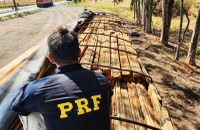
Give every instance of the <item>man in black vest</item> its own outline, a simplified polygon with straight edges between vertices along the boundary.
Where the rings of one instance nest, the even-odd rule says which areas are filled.
[[[45,124],[48,130],[110,130],[110,121],[109,117],[110,107],[111,89],[108,81],[106,77],[99,73],[89,70],[82,68],[78,62],[78,58],[80,55],[80,51],[77,37],[75,33],[71,32],[64,28],[60,27],[48,37],[48,56],[49,60],[57,66],[56,74],[39,79],[32,82],[23,88],[13,102],[12,109],[20,115],[24,115],[26,116],[32,112],[39,112],[43,115]]]

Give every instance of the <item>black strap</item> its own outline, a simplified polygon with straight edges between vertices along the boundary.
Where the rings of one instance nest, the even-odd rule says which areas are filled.
[[[132,120],[119,117],[110,115],[110,119],[112,119],[121,121],[130,123],[141,126],[154,130],[160,130],[162,129],[158,128],[142,123]]]

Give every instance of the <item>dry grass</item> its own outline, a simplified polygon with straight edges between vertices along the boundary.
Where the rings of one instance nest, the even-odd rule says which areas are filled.
[[[23,17],[27,15],[34,14],[40,12],[40,10],[36,10],[34,11],[24,12],[20,13],[17,15],[18,14],[9,15],[4,17],[0,17],[0,22],[12,19],[20,17]]]
[[[135,23],[133,10],[132,12],[130,9],[130,0],[127,0],[119,4],[114,6],[112,0],[107,0],[95,2],[92,0],[86,0],[85,4],[84,2],[76,4],[73,2],[67,3],[70,5],[76,6],[80,6],[84,7],[88,9],[99,11],[104,11],[117,14],[123,18],[127,19],[129,22],[134,23]],[[186,0],[185,3],[186,6],[191,8],[189,11],[190,23],[189,30],[186,34],[184,43],[182,49],[181,54],[182,56],[186,56],[187,54],[188,48],[192,33],[193,28],[194,28],[197,12],[197,4],[193,4],[193,6],[190,2],[198,3],[198,0]],[[170,37],[170,42],[175,43],[177,43],[177,38],[179,26],[180,19],[179,16],[176,16],[175,18],[174,16],[171,22]],[[153,16],[152,21],[153,25],[154,35],[157,35],[158,40],[161,32],[162,18],[161,16]],[[186,18],[184,15],[183,28],[184,29],[186,28],[187,22]],[[197,52],[197,58],[200,59],[200,49],[198,49]],[[172,56],[169,57],[171,57],[175,54],[167,54]]]
[[[114,5],[112,1],[113,0],[107,0],[95,2],[90,0],[91,1],[87,1],[84,3],[80,3],[76,4],[72,2],[68,3],[71,5],[76,6],[81,6],[86,8],[89,9],[100,11],[104,11],[117,14],[122,17],[127,19],[129,21],[134,23],[135,22],[134,18],[134,14],[131,10],[130,12],[130,0],[127,0],[123,2],[118,5]]]
[[[82,6],[89,9],[101,10],[106,11],[108,12],[117,14],[135,24],[134,15],[133,11],[130,10],[130,0],[127,0],[123,2],[118,5],[114,5],[112,1],[113,0],[107,0],[95,2],[91,0],[90,1],[86,0],[85,4],[84,2],[76,4],[72,2],[68,3],[71,5],[80,6]],[[189,30],[192,30],[194,26],[196,13],[197,13],[197,8],[193,7],[192,8],[191,0],[186,0],[185,2],[187,6],[187,8],[191,7],[191,9],[189,11],[191,23],[189,27]],[[156,30],[161,30],[162,18],[159,16],[153,16],[153,28]],[[179,29],[179,17],[176,17],[172,19],[171,30],[173,32]],[[187,24],[187,21],[185,17],[184,16],[183,28],[185,28]],[[192,0],[192,2],[197,3],[198,0]],[[193,4],[194,6],[197,4]]]

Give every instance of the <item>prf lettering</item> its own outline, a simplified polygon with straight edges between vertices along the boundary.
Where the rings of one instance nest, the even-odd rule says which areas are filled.
[[[93,101],[94,106],[93,108],[89,108],[88,105],[88,100],[86,98],[82,98],[75,100],[75,104],[77,105],[78,110],[77,115],[81,115],[92,111],[96,111],[100,109],[99,107],[101,96],[100,94],[96,95],[91,96],[91,100]],[[73,104],[70,102],[64,102],[66,103],[61,103],[56,106],[60,109],[60,118],[66,118],[68,117],[67,112],[71,111],[73,108]]]

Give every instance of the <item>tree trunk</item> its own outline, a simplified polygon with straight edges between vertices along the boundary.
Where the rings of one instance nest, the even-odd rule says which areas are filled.
[[[194,28],[191,40],[190,48],[189,49],[187,58],[186,63],[192,65],[196,65],[195,61],[195,57],[198,43],[198,39],[200,31],[200,3],[199,5],[199,9],[198,14],[196,20],[195,28]]]
[[[145,25],[144,27],[145,23],[145,1],[147,0],[142,0],[141,6],[142,4],[141,8],[142,6],[142,13],[141,11],[142,15],[142,24],[145,31]]]
[[[163,0],[162,5],[162,25],[161,36],[160,40],[166,47],[168,44],[169,38],[169,34],[171,22],[172,15],[172,11],[174,0]]]
[[[181,19],[182,22],[183,20],[183,14],[185,14],[188,22],[187,21],[187,25],[185,29],[185,30],[182,35],[182,40],[181,37],[182,23],[181,21],[180,27],[179,34],[178,33],[179,37],[178,35],[179,40],[178,38],[178,44],[175,57],[176,60],[179,60],[179,54],[180,48],[184,41],[185,35],[188,29],[190,23],[190,19],[189,18],[188,13],[184,7],[183,6],[183,0],[182,3],[182,10],[181,11],[182,13],[181,16],[182,14]]]
[[[141,25],[141,13],[140,10],[141,12],[140,4],[140,0],[137,0],[137,22],[140,27]]]
[[[136,17],[137,21],[136,21],[138,25],[138,0],[135,1],[135,5]]]
[[[179,60],[179,54],[181,43],[181,34],[182,30],[183,16],[183,0],[181,0],[180,3],[180,23],[178,35],[178,43],[176,51],[175,58],[177,60]]]
[[[17,7],[16,1],[14,0],[13,1],[13,2],[15,10],[16,12],[18,10]]]
[[[134,21],[136,18],[136,1],[134,4]]]
[[[4,0],[4,4],[6,7],[6,3],[5,0]]]
[[[151,33],[151,29],[152,17],[152,7],[153,1],[151,0],[146,0],[145,5],[145,26],[144,24],[145,28],[145,32],[147,33]]]
[[[140,4],[140,0],[138,0],[138,21],[140,27],[141,25],[141,11]]]

